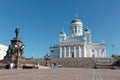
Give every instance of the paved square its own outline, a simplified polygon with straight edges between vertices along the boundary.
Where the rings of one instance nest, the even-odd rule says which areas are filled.
[[[6,70],[2,69],[4,70],[0,70],[0,80],[120,80],[120,70],[116,70],[104,69],[100,69],[94,70],[94,69],[78,68],[61,68],[59,69],[20,69]],[[100,77],[102,78],[99,78]]]

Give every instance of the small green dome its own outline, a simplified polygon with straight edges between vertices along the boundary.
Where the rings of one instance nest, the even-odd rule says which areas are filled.
[[[76,18],[72,20],[71,23],[77,22],[81,22],[81,21],[78,17],[74,17]]]
[[[64,32],[60,32],[60,34],[66,34]]]
[[[90,32],[90,29],[88,27],[84,30],[87,32]]]
[[[64,30],[59,33],[61,34],[65,34]]]
[[[88,27],[86,30],[85,28],[85,31],[89,31]]]

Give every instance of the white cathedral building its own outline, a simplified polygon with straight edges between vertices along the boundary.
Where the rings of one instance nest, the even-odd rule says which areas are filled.
[[[6,45],[0,44],[0,60],[3,60],[4,59],[4,55],[5,57],[7,53],[6,52],[8,48],[8,46]]]
[[[57,45],[53,45],[55,46],[50,47],[50,52],[51,58],[73,58],[80,57],[78,58],[83,57],[94,57],[99,58],[106,57],[106,44],[104,42],[100,43],[92,42],[91,37],[92,36],[91,32],[89,28],[86,28],[83,32],[83,24],[80,19],[76,16],[71,22],[70,26],[70,30],[71,34],[68,36],[65,35],[67,34],[63,31],[60,33],[59,38],[59,44]]]

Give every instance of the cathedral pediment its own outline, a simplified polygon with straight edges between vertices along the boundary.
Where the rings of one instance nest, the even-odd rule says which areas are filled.
[[[67,40],[63,40],[62,42],[59,43],[62,45],[68,45],[73,44],[71,45],[75,44],[79,44],[83,43],[83,36],[76,36],[74,37],[70,36],[65,39]]]

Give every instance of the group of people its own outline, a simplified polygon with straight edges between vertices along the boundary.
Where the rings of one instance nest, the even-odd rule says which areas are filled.
[[[52,68],[61,68],[61,65],[56,63],[53,63],[52,66]]]
[[[56,63],[53,63],[51,67],[54,68],[61,68],[61,65]],[[9,65],[9,69],[11,69],[11,71],[14,67],[15,65],[12,61]],[[40,68],[40,64],[38,63],[34,66],[39,69]]]

